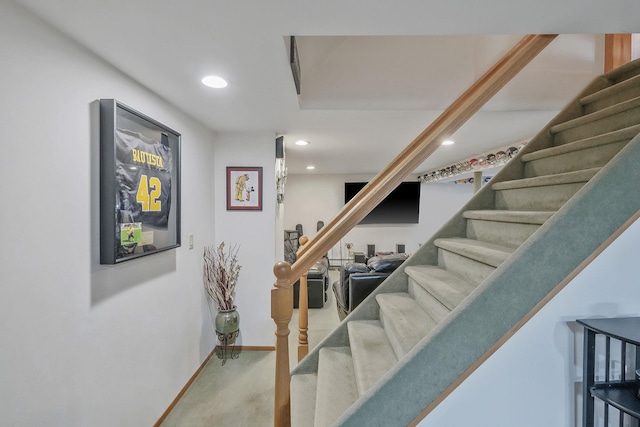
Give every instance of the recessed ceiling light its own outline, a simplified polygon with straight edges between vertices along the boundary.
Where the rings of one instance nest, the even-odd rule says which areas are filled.
[[[446,146],[449,145],[453,145],[454,143],[454,141],[450,140],[446,140],[442,142],[442,145]]]
[[[314,170],[315,168],[315,166],[311,165],[310,165],[305,168],[308,170]]]
[[[295,145],[302,146],[308,145],[310,143],[307,141],[303,140],[299,140],[295,142]]]
[[[211,75],[203,78],[202,81],[203,84],[209,87],[216,88],[223,88],[227,86],[228,85],[227,81],[222,78],[218,76],[216,76]]]

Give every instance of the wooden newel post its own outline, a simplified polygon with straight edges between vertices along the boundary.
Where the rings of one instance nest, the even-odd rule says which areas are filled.
[[[290,372],[288,338],[290,332],[289,325],[293,312],[293,289],[289,279],[291,268],[289,263],[282,261],[274,265],[274,273],[276,277],[275,288],[271,290],[271,316],[276,325],[276,358],[275,381],[274,422],[275,427],[290,427]]]
[[[308,289],[307,274],[305,273],[300,277],[299,288],[299,298],[298,302],[299,312],[299,333],[298,356],[298,362],[308,354]],[[304,246],[308,243],[309,239],[305,236],[302,236],[299,241],[301,246],[298,251],[298,255],[304,252]]]

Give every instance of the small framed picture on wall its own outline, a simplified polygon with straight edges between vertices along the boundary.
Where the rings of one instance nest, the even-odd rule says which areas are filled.
[[[227,210],[253,210],[262,211],[262,195],[263,191],[262,180],[263,167],[227,167],[226,191],[227,195]]]

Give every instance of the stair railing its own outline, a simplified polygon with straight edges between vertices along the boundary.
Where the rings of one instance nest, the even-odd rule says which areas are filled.
[[[493,96],[547,46],[558,35],[528,35],[523,38],[419,135],[386,167],[379,173],[353,198],[342,209],[310,242],[302,247],[299,256],[292,266],[285,262],[278,262],[273,269],[277,279],[272,295],[272,317],[276,323],[276,369],[274,425],[278,427],[290,427],[290,380],[288,339],[281,339],[284,334],[289,335],[288,323],[284,321],[288,317],[289,322],[292,315],[292,284],[306,272],[322,255],[326,253],[409,175],[433,153],[444,140],[451,136]]]

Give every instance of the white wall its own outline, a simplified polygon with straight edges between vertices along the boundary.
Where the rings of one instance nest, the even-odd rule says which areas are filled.
[[[270,316],[270,291],[275,281],[273,270],[276,260],[274,243],[276,224],[276,202],[274,176],[275,172],[275,135],[267,132],[262,134],[228,135],[218,135],[214,158],[214,184],[216,204],[214,213],[216,244],[222,241],[239,245],[238,259],[242,267],[236,289],[236,302],[240,316],[240,335],[238,344],[245,346],[275,346],[275,325]],[[263,167],[263,211],[226,211],[226,166],[228,166]]]
[[[375,244],[378,251],[394,251],[397,243],[405,244],[407,252],[411,253],[416,251],[421,243],[427,240],[469,200],[473,194],[473,185],[446,183],[421,184],[421,194],[419,224],[391,225],[360,225],[351,230],[330,253],[330,258],[340,258],[340,249],[342,249],[342,257],[347,259],[348,255],[345,243],[354,243],[352,251],[366,252],[368,244]],[[351,175],[307,175],[297,174],[289,176],[285,190],[285,229],[295,229],[295,224],[302,224],[305,236],[313,237],[316,233],[316,222],[320,220],[328,224],[344,205],[344,182],[369,181],[373,176]]]
[[[202,244],[213,239],[212,134],[161,99],[11,3],[2,0],[0,18],[0,56],[2,63],[0,86],[0,143],[2,147],[1,190],[2,196],[0,254],[0,424],[15,426],[148,426],[154,424],[214,346],[214,335],[205,303],[201,275]],[[182,247],[115,266],[99,266],[98,139],[97,103],[98,98],[115,98],[182,133]],[[195,250],[187,250],[186,235],[195,234]]]
[[[640,240],[640,221],[637,221],[588,266],[531,320],[451,394],[426,418],[420,423],[420,427],[456,427],[467,425],[502,427],[574,427],[581,426],[582,346],[582,328],[574,320],[582,318],[640,316],[640,293],[636,266],[639,258],[637,245]]]

